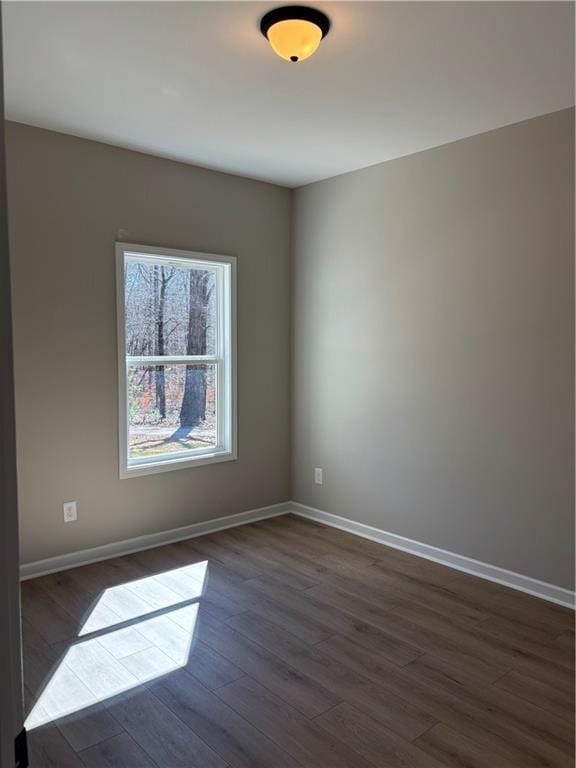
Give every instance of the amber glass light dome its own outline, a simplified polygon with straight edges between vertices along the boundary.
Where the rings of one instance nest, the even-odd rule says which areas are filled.
[[[293,62],[298,62],[309,58],[317,49],[323,37],[327,34],[330,27],[329,19],[321,12],[315,9],[301,6],[288,6],[270,11],[263,17],[260,25],[262,33],[266,36],[277,55],[286,60]]]

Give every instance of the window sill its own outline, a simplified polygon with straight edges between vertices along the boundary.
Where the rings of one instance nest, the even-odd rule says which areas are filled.
[[[238,455],[232,451],[219,451],[211,454],[205,454],[195,457],[184,457],[180,459],[167,460],[144,464],[124,466],[120,468],[120,478],[123,479],[177,470],[186,469],[217,463],[236,460]]]

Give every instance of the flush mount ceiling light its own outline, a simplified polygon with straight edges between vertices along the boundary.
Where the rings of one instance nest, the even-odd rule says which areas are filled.
[[[301,6],[287,6],[271,10],[263,16],[260,25],[261,32],[267,38],[276,54],[287,61],[298,62],[308,58],[315,52],[321,41],[327,34],[330,28],[330,21],[326,15],[320,11],[312,8]]]

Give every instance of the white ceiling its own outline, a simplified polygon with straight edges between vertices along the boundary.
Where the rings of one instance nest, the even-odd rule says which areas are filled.
[[[313,59],[293,65],[276,57],[258,30],[259,17],[278,2],[227,2],[3,2],[7,115],[10,119],[289,186],[296,186],[435,146],[574,104],[573,4],[561,2],[313,2],[330,16],[334,26]]]

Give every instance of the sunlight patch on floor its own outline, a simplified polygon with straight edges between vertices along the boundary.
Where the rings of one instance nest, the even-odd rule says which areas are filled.
[[[202,562],[107,589],[103,594],[80,631],[79,636],[93,635],[70,646],[33,708],[24,725],[29,730],[98,704],[185,666],[190,657],[208,563]]]
[[[147,615],[153,611],[171,607],[188,600],[199,598],[203,592],[208,562],[200,562],[106,589],[78,634],[82,636]]]

